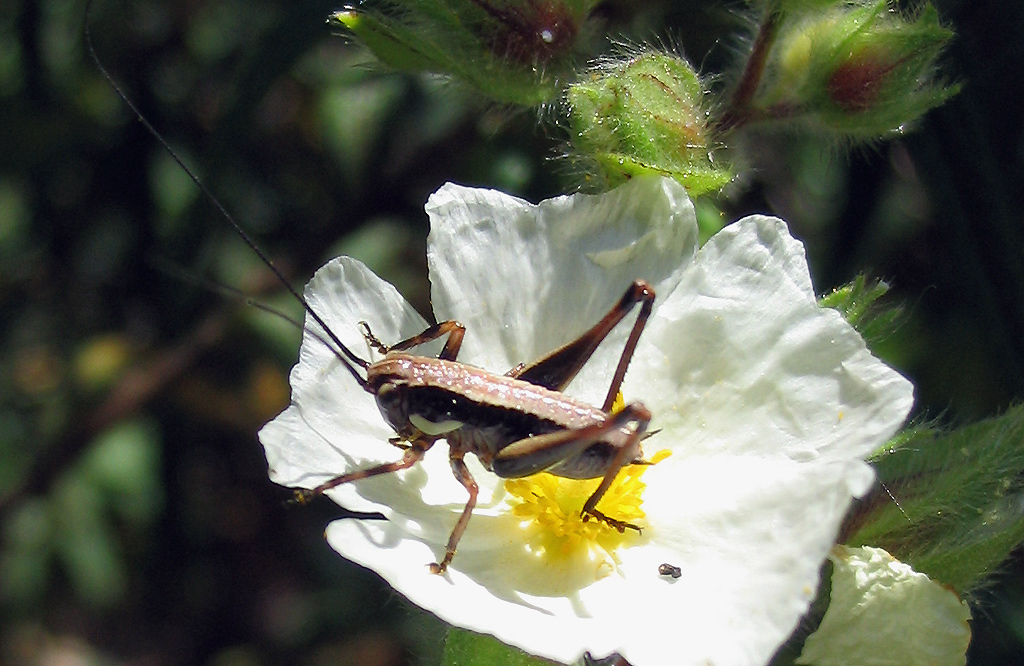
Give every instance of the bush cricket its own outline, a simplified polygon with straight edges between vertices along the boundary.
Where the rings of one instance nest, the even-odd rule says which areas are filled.
[[[441,560],[430,565],[431,572],[441,574],[449,567],[476,503],[478,487],[465,463],[464,456],[472,452],[488,470],[503,478],[520,478],[544,471],[566,478],[602,480],[582,508],[582,517],[596,519],[622,532],[640,527],[603,514],[596,506],[624,465],[644,464],[639,451],[652,415],[640,402],[629,403],[619,410],[612,410],[633,354],[653,306],[654,290],[648,283],[637,279],[597,323],[574,340],[528,364],[520,364],[501,376],[456,361],[466,328],[456,321],[443,321],[410,338],[390,345],[378,340],[364,322],[361,327],[364,340],[383,357],[373,363],[358,356],[345,345],[218,200],[141,113],[103,66],[92,45],[87,6],[85,32],[87,47],[98,68],[121,99],[303,308],[307,316],[307,332],[314,321],[325,333],[312,335],[329,348],[358,384],[373,396],[384,419],[397,435],[389,441],[405,450],[401,460],[347,472],[310,489],[294,490],[294,501],[302,504],[336,486],[413,467],[438,440],[446,440],[452,472],[468,493],[468,500],[451,533]],[[638,303],[641,307],[623,349],[603,404],[599,408],[568,396],[563,392],[599,345]],[[443,348],[437,358],[417,355],[412,351],[418,346],[447,335]]]

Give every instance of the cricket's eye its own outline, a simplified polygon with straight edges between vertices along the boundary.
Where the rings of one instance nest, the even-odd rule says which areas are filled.
[[[409,421],[407,414],[408,408],[405,392],[402,386],[390,383],[384,383],[377,390],[375,398],[380,412],[384,419],[392,429],[402,434],[406,434],[406,425]]]

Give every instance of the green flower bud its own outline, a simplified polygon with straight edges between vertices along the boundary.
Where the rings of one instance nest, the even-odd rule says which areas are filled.
[[[561,90],[561,81],[571,75],[573,51],[582,26],[596,0],[369,0],[335,13],[330,18],[358,39],[386,64],[404,71],[428,71],[450,75],[494,100],[526,105],[543,103],[557,98]]]
[[[610,188],[636,175],[653,173],[676,178],[693,197],[722,187],[732,179],[729,170],[713,161],[707,111],[703,106],[704,94],[697,72],[684,60],[672,55],[650,51],[602,65],[588,80],[570,86],[567,95],[573,146],[578,160],[593,173],[588,176],[598,178],[601,186]]]
[[[957,92],[957,86],[947,86],[935,80],[936,60],[953,33],[940,25],[937,12],[930,4],[924,6],[914,19],[889,10],[887,0],[873,0],[855,5],[842,4],[830,10],[787,15],[766,68],[764,79],[747,112],[750,120],[801,120],[829,133],[838,133],[854,139],[871,139],[899,130]]]

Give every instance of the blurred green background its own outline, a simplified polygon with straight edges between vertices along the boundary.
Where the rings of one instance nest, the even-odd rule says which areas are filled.
[[[214,280],[299,315],[258,262],[112,92],[84,51],[82,0],[5,1],[0,8],[0,664],[430,664],[443,632],[435,620],[411,607],[372,574],[337,557],[322,541],[323,526],[344,511],[325,501],[302,509],[284,505],[288,492],[269,483],[255,431],[288,403],[287,373],[296,356],[299,331],[201,283]],[[521,111],[489,105],[445,81],[388,74],[324,23],[338,0],[191,0],[187,2],[96,0],[92,32],[101,58],[137,104],[290,277],[302,284],[329,256],[352,253],[392,282],[423,312],[428,312],[423,202],[444,181],[498,187],[536,201],[570,187],[560,145],[555,111]],[[948,53],[948,76],[965,84],[961,94],[900,140],[842,155],[818,139],[754,136],[745,139],[750,171],[720,203],[728,220],[753,211],[781,214],[807,244],[817,289],[823,293],[864,271],[890,280],[908,316],[879,351],[918,384],[918,415],[960,424],[989,416],[1024,396],[1024,195],[1022,111],[1015,97],[1024,87],[1024,6],[1014,0],[983,3],[949,0],[934,3],[959,35]],[[728,67],[746,21],[735,2],[613,0],[600,6],[595,20],[612,35],[674,44],[709,73]],[[970,664],[1024,663],[1024,560],[1016,558],[978,596]]]

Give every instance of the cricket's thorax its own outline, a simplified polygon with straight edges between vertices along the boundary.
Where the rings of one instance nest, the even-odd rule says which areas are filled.
[[[475,453],[488,468],[496,454],[511,443],[530,437],[567,430],[575,430],[603,423],[608,416],[599,409],[555,391],[524,381],[492,373],[460,363],[393,352],[369,367],[367,378],[383,417],[400,436],[415,436],[421,434],[445,438],[453,449]],[[551,467],[549,472],[574,478],[593,478],[603,475],[617,444],[629,436],[630,430],[626,428],[607,434],[606,441],[595,442],[582,452]]]

